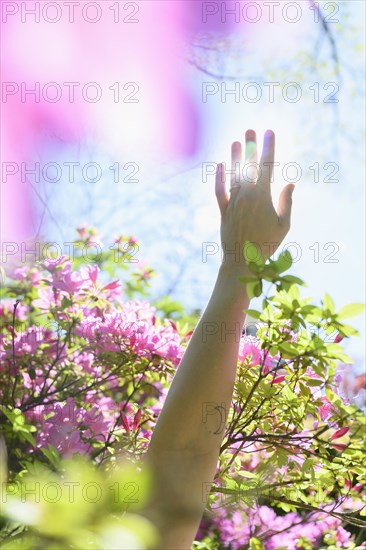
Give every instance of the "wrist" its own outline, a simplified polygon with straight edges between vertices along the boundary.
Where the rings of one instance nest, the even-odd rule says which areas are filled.
[[[245,284],[239,278],[243,276],[248,276],[252,275],[247,265],[244,261],[239,263],[240,262],[235,262],[227,260],[223,260],[223,261],[219,269],[219,276],[230,279],[232,283],[237,282],[245,286]]]
[[[222,262],[221,266],[226,269],[233,272],[239,272],[240,275],[250,275],[251,273],[248,267],[248,262],[256,262],[259,260],[264,264],[268,256],[260,245],[259,243],[253,243],[249,242],[241,243],[240,242],[232,243],[229,246],[222,242],[222,248],[223,252],[222,257]]]
[[[246,282],[242,281],[240,277],[252,275],[247,266],[228,264],[222,263],[219,269],[217,277],[216,286],[220,286],[220,292],[228,296],[233,296],[240,299],[247,300]]]

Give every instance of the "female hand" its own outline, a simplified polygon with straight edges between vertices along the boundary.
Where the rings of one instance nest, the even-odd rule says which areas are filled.
[[[242,147],[240,141],[232,144],[231,155],[232,161],[230,194],[226,191],[225,180],[225,168],[223,164],[217,165],[215,191],[221,214],[221,239],[223,250],[223,265],[230,267],[237,268],[241,271],[246,270],[246,264],[244,250],[244,244],[247,240],[255,244],[264,261],[276,250],[290,229],[290,221],[294,184],[289,184],[284,187],[281,193],[277,210],[273,206],[271,191],[271,185],[274,162],[275,136],[271,130],[265,132],[262,156],[258,167],[257,155],[256,133],[252,130],[248,130],[245,135],[245,161],[246,171],[243,178],[242,161]],[[253,177],[247,178],[248,162],[256,169],[257,174]],[[255,251],[248,251],[248,256],[255,256]]]

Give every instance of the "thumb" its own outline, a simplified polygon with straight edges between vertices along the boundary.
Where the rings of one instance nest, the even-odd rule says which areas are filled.
[[[229,201],[229,197],[226,190],[225,181],[226,177],[225,176],[225,166],[221,163],[217,165],[216,173],[215,186],[215,191],[218,204],[222,215],[224,214],[227,205]]]
[[[277,212],[280,222],[290,227],[291,212],[292,208],[292,195],[295,188],[295,184],[287,184],[283,189],[281,193],[279,198],[279,202]]]

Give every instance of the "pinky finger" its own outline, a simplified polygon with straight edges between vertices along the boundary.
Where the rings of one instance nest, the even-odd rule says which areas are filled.
[[[226,180],[225,175],[225,166],[221,163],[217,165],[215,183],[215,190],[217,201],[222,215],[226,208],[229,201],[229,197],[228,193],[226,189],[225,180]]]

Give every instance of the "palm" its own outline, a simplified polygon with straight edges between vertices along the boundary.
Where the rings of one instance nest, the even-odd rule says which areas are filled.
[[[274,162],[275,136],[272,131],[267,131],[265,135],[262,156],[258,166],[257,154],[256,133],[249,129],[246,133],[245,156],[245,164],[242,163],[242,147],[240,142],[234,142],[231,149],[232,157],[230,195],[225,187],[225,172],[223,164],[218,165],[216,176],[216,194],[222,217],[221,228],[221,237],[224,253],[237,247],[242,247],[245,241],[256,243],[259,247],[264,258],[269,256],[269,250],[275,250],[287,233],[290,227],[293,184],[288,184],[281,193],[277,210],[273,206],[271,191],[271,185]],[[236,260],[242,262],[242,256]]]

